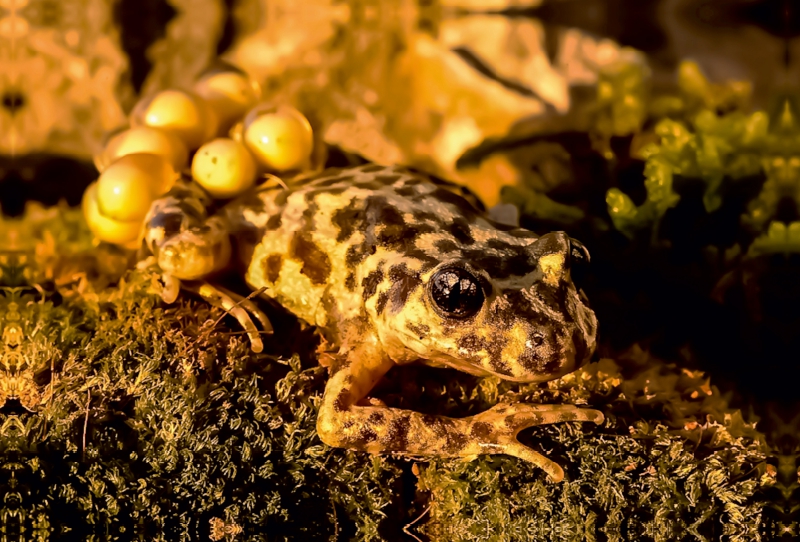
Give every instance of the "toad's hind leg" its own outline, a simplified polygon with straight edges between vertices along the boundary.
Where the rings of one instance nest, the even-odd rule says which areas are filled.
[[[327,385],[318,417],[317,430],[321,439],[329,445],[373,452],[395,452],[411,455],[468,458],[483,454],[507,454],[526,460],[544,469],[553,481],[562,481],[564,474],[560,466],[520,442],[515,438],[519,432],[528,427],[566,421],[588,421],[599,423],[603,422],[603,414],[599,411],[564,405],[502,404],[477,415],[465,418],[452,418],[424,414],[402,409],[363,405],[362,400],[393,363],[368,345],[371,341],[364,341],[364,345],[343,353],[342,357],[332,364],[332,376]]]
[[[267,317],[249,298],[245,298],[218,286],[213,286],[202,280],[229,265],[231,256],[230,229],[223,215],[209,215],[213,201],[199,186],[192,183],[180,182],[167,194],[153,203],[145,221],[145,239],[144,248],[152,254],[163,274],[164,288],[162,298],[167,302],[175,302],[183,280],[183,288],[195,292],[210,303],[230,313],[238,320],[249,336],[252,349],[258,353],[264,348],[251,315],[260,321],[264,333],[272,333],[272,327]]]

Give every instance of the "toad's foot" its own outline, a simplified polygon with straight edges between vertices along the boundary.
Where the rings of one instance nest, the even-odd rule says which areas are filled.
[[[559,465],[519,442],[516,437],[523,430],[534,426],[571,421],[587,421],[600,424],[605,420],[601,411],[590,409],[582,409],[572,405],[520,404],[499,404],[484,412],[466,419],[470,425],[469,434],[480,441],[479,446],[485,449],[482,453],[500,453],[514,456],[532,462],[547,472],[551,479],[556,482],[561,481],[564,475],[563,471]]]
[[[332,367],[333,373],[327,385],[318,417],[317,430],[321,439],[328,445],[362,450],[374,453],[393,452],[409,455],[468,458],[483,454],[508,454],[530,462],[542,468],[556,482],[563,479],[564,472],[557,464],[519,442],[516,437],[519,432],[529,427],[566,421],[587,421],[602,423],[604,418],[602,412],[566,405],[500,404],[478,415],[460,419],[423,414],[412,411],[364,404],[363,399],[381,377],[395,364],[379,354],[365,341],[360,345],[344,353],[341,360]]]
[[[250,296],[244,297],[220,286],[215,286],[209,283],[200,281],[182,281],[174,276],[163,272],[161,279],[164,285],[160,292],[160,296],[165,303],[170,304],[174,303],[177,299],[181,289],[197,294],[210,304],[232,315],[238,321],[249,337],[252,351],[258,353],[263,351],[263,343],[260,337],[262,333],[271,334],[274,330],[268,317],[251,299],[262,292],[259,291],[253,292]],[[261,332],[256,326],[253,320],[253,316],[261,325]]]
[[[220,308],[234,317],[239,323],[248,335],[251,345],[251,351],[258,353],[264,350],[260,334],[264,333],[271,334],[273,330],[270,320],[256,305],[252,300],[250,296],[246,297],[241,296],[220,286],[215,286],[205,282],[187,282],[182,283],[184,289],[195,293],[212,305]],[[256,318],[261,325],[263,331],[260,332],[254,323],[252,317]],[[258,291],[250,295],[258,295]]]

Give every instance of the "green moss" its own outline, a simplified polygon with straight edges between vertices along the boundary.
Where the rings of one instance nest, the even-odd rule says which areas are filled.
[[[717,540],[723,535],[731,540],[753,540],[759,538],[764,502],[758,491],[774,483],[765,463],[767,448],[761,435],[736,412],[728,411],[726,402],[700,373],[686,371],[654,360],[639,350],[617,363],[607,358],[544,388],[525,387],[510,397],[538,402],[588,402],[595,407],[601,405],[608,419],[600,429],[566,423],[535,430],[529,442],[566,466],[567,478],[563,484],[551,484],[527,465],[504,457],[483,458],[470,464],[435,461],[421,469],[418,488],[427,493],[430,519],[423,529],[436,540],[477,540],[481,533],[491,533],[491,540],[630,540]]]

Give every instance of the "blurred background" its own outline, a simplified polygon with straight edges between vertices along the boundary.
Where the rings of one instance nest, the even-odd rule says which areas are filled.
[[[301,107],[328,143],[339,145],[373,160],[412,163],[449,177],[458,177],[456,163],[466,152],[493,138],[582,129],[581,100],[591,96],[599,72],[622,59],[646,63],[649,83],[654,89],[675,87],[675,68],[682,59],[692,58],[712,81],[733,79],[752,83],[751,106],[764,108],[777,92],[799,86],[800,70],[790,70],[791,59],[800,56],[800,16],[788,0],[546,0],[538,1],[493,0],[471,1],[431,0],[341,1],[243,0],[0,0],[0,196],[5,215],[19,215],[29,198],[53,203],[64,197],[72,204],[96,174],[90,164],[92,155],[102,150],[105,134],[126,125],[126,115],[140,96],[169,87],[187,88],[219,56],[244,69],[262,85],[268,98],[281,97]],[[496,178],[489,185],[509,183],[515,175],[504,163],[485,162],[481,176]]]

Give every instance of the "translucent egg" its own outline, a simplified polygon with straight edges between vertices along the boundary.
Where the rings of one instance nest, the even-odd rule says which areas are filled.
[[[143,125],[166,130],[171,132],[178,136],[190,150],[196,149],[205,141],[217,134],[218,120],[216,114],[210,104],[202,98],[192,93],[173,89],[161,91],[139,102],[131,113],[131,123],[134,127]]]
[[[161,155],[137,153],[123,156],[110,164],[101,174],[97,182],[97,203],[103,215],[113,220],[126,221],[142,220],[154,198],[167,192],[174,183],[178,176],[170,163]]]
[[[100,240],[133,248],[137,243],[142,226],[142,220],[130,221],[119,221],[104,216],[100,211],[97,200],[97,183],[92,183],[85,191],[82,202],[82,208],[87,224],[96,237]]]
[[[256,177],[256,166],[253,158],[245,146],[241,143],[229,138],[217,138],[200,147],[194,156],[192,163],[192,177],[215,198],[228,198],[236,196],[254,185]]]
[[[261,166],[274,171],[284,171],[303,168],[308,165],[313,146],[313,134],[310,124],[304,115],[292,107],[263,104],[254,108],[246,115],[242,125],[242,140]]]
[[[206,100],[214,110],[219,120],[218,134],[225,134],[235,122],[239,119],[260,99],[260,87],[245,72],[233,66],[226,64],[220,64],[207,72],[194,84],[193,91]]]
[[[102,153],[96,156],[94,160],[95,165],[100,172],[104,171],[113,161],[122,156],[137,153],[143,153],[161,155],[165,157],[176,171],[180,171],[186,167],[188,160],[188,150],[180,138],[171,132],[147,126],[139,126],[118,132],[109,138]]]

